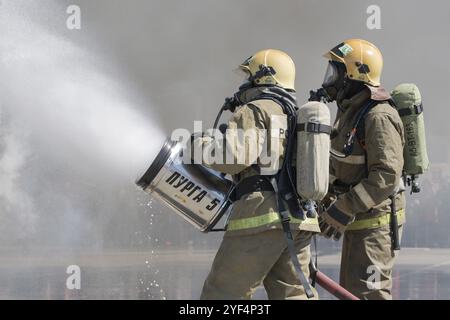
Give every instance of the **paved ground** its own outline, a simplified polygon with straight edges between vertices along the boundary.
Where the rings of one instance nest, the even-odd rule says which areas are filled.
[[[142,261],[151,257],[159,263],[188,263],[194,265],[210,265],[216,251],[174,250],[157,251],[152,254],[146,251],[108,251],[99,253],[95,252],[88,253],[66,252],[57,248],[54,251],[45,251],[38,255],[34,254],[32,255],[14,252],[5,253],[0,251],[0,267],[19,267],[29,265],[34,265],[35,267],[46,266],[50,267],[64,265],[75,259],[78,264],[82,265],[100,267],[118,267],[137,266],[142,265]],[[398,265],[450,269],[450,249],[408,248],[402,248],[396,263]],[[328,255],[323,255],[319,256],[320,265],[328,267],[335,266],[339,264],[339,253]]]
[[[125,299],[198,299],[203,281],[209,270],[215,251],[193,251],[169,250],[158,252],[133,252],[127,251],[79,253],[55,249],[37,254],[20,254],[16,251],[0,252],[0,298],[7,299]],[[398,258],[394,275],[394,297],[398,299],[450,299],[450,249],[403,248]],[[82,287],[80,291],[66,290],[66,267],[74,264],[80,266],[82,274]],[[338,279],[339,254],[319,256],[319,265],[322,271],[334,279]],[[320,294],[322,299],[332,299],[333,297],[321,290]],[[264,290],[258,290],[255,298],[265,298]]]

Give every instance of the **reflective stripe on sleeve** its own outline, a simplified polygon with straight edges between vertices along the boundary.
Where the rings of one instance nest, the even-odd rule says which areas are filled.
[[[351,189],[353,190],[368,209],[374,207],[376,204],[372,197],[371,196],[367,191],[364,186],[360,183],[355,186]]]

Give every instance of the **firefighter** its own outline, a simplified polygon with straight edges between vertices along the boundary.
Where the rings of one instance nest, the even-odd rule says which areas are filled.
[[[201,293],[201,299],[251,299],[257,287],[263,284],[269,299],[296,299],[317,298],[317,292],[309,286],[307,280],[309,275],[308,264],[310,260],[310,242],[312,234],[320,231],[317,218],[309,217],[303,219],[289,215],[287,224],[292,236],[291,247],[296,252],[293,260],[282,226],[279,209],[279,199],[273,183],[273,178],[286,161],[285,156],[287,146],[288,116],[285,110],[296,110],[295,86],[295,64],[287,54],[279,50],[269,49],[260,51],[246,60],[238,68],[245,76],[245,80],[234,97],[233,115],[229,121],[225,135],[226,147],[222,149],[224,162],[208,164],[210,168],[232,176],[236,185],[236,197],[225,234]],[[194,145],[218,151],[213,137],[205,136],[194,140]],[[262,154],[264,146],[276,154],[275,161],[262,161]],[[255,132],[253,139],[240,139],[239,130]],[[243,154],[246,161],[237,161]]]
[[[359,39],[350,39],[338,45],[324,55],[328,60],[328,67],[321,90],[326,101],[336,101],[338,109],[331,136],[330,179],[331,183],[329,195],[325,199],[325,210],[320,216],[319,221],[322,234],[337,240],[343,235],[343,241],[340,276],[340,284],[361,299],[391,299],[392,271],[396,254],[392,245],[394,235],[401,237],[402,225],[405,219],[405,198],[402,189],[403,148],[405,143],[403,125],[398,113],[391,103],[391,96],[380,84],[383,62],[382,54],[376,46],[367,41]],[[395,216],[399,229],[393,230],[391,208],[396,208]]]

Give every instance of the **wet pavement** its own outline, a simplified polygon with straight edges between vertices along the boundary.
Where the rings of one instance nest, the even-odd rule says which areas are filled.
[[[0,299],[198,299],[203,282],[209,270],[215,251],[171,250],[156,252],[123,251],[92,253],[65,252],[59,249],[31,254],[5,251],[0,254]],[[393,295],[395,299],[450,299],[450,249],[415,249],[403,248],[399,257],[394,272],[394,282]],[[319,257],[319,268],[333,279],[338,279],[338,268],[339,256],[334,254]],[[66,272],[68,265],[79,265],[81,272],[81,290],[68,290],[65,282],[69,276]],[[261,287],[255,294],[255,299],[266,299],[265,292]],[[319,288],[320,299],[334,299],[331,295]]]

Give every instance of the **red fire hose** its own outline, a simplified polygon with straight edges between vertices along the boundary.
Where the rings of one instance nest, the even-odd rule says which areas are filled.
[[[311,261],[309,266],[311,275],[311,278],[315,280],[315,282],[328,292],[336,297],[341,300],[361,300],[341,286],[323,273],[319,271],[312,261]]]

